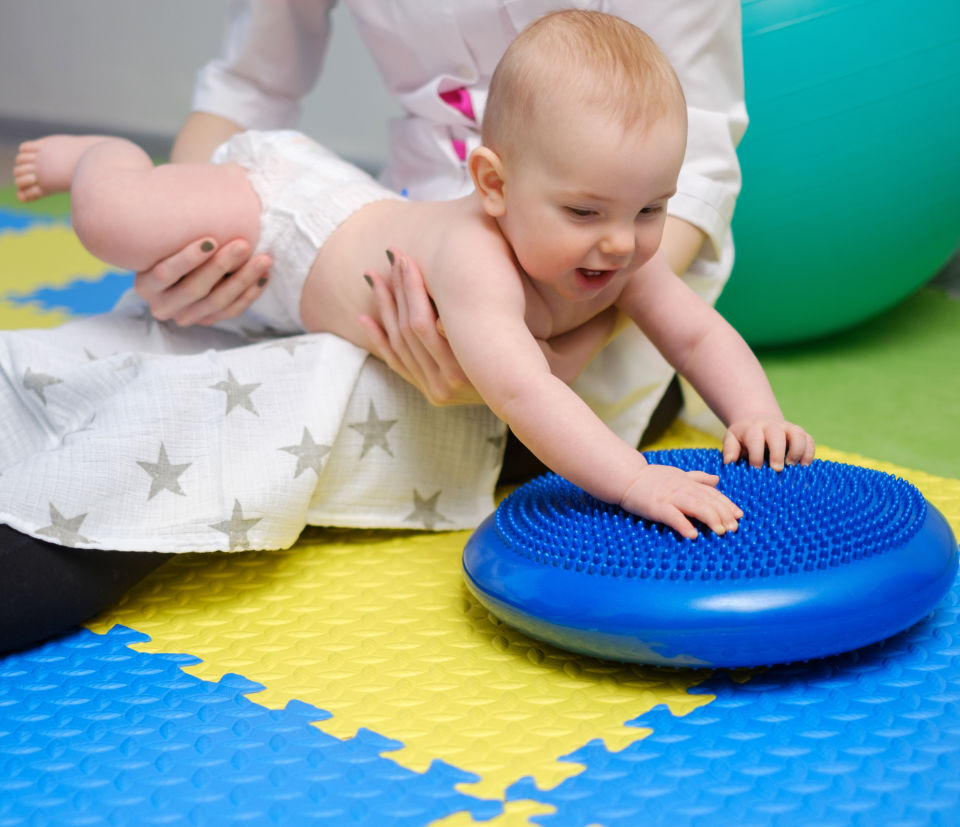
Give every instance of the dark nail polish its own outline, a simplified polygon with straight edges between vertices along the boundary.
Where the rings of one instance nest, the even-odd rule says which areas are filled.
[[[393,265],[395,261],[395,258],[393,254],[390,250],[386,250],[386,255],[390,264]]]
[[[267,277],[264,276],[259,278],[257,282],[257,286],[262,288],[266,285],[268,280]]]
[[[373,286],[373,281],[371,277],[367,274],[365,273],[364,272],[363,277],[367,284],[372,288]]]
[[[207,240],[201,244],[201,248],[202,252],[210,252],[214,249],[214,245],[211,241]]]

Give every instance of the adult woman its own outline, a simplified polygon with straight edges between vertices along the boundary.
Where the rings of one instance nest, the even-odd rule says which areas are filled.
[[[464,160],[477,141],[490,73],[509,41],[530,21],[560,4],[539,0],[463,0],[444,8],[418,0],[384,3],[345,0],[392,93],[396,95],[408,115],[390,126],[390,158],[382,179],[416,199],[460,196],[470,186]],[[735,147],[747,123],[743,103],[739,5],[736,0],[696,0],[683,4],[607,0],[579,4],[624,17],[650,33],[674,63],[688,100],[690,137],[677,197],[672,198],[663,247],[670,263],[708,302],[716,299],[733,263],[729,224],[740,182]],[[240,0],[232,3],[224,55],[204,68],[199,77],[194,109],[175,144],[173,160],[206,159],[216,146],[240,129],[288,126],[296,119],[297,103],[318,77],[329,34],[329,14],[335,0]],[[1,526],[0,567],[14,590],[6,597],[0,624],[0,651],[27,645],[79,622],[107,606],[167,555],[64,548]],[[254,256],[242,242],[211,251],[201,240],[137,278],[136,287],[157,318],[208,324],[240,315],[258,296],[270,262],[267,256]],[[429,300],[414,268],[407,280],[375,283],[387,329],[380,330],[378,355],[436,404],[477,401],[438,330]],[[645,340],[631,330],[613,340],[578,379],[575,388],[622,438],[635,444],[673,373]],[[582,366],[612,330],[612,322],[571,358]]]
[[[684,276],[704,299],[715,302],[732,266],[733,246],[729,226],[741,180],[735,150],[745,128],[739,2],[704,0],[681,4],[619,0],[565,4],[546,0],[463,0],[443,10],[418,0],[382,4],[365,0],[345,0],[388,88],[407,114],[390,124],[390,156],[380,180],[414,199],[455,198],[472,188],[464,159],[477,144],[487,86],[497,60],[517,32],[539,15],[561,5],[587,6],[623,17],[648,32],[664,50],[681,79],[688,102],[689,143],[677,195],[671,199],[663,249],[676,274]],[[330,12],[336,0],[243,1],[232,4],[222,57],[207,64],[198,75],[193,109],[174,145],[173,160],[203,160],[231,134],[246,128],[281,128],[295,124],[301,99],[318,78],[330,33]],[[159,318],[173,318],[181,323],[210,322],[238,315],[255,299],[270,262],[264,255],[248,261],[249,251],[240,242],[217,252],[189,272],[200,255],[195,248],[138,277],[137,288]],[[640,338],[626,333],[608,347],[577,382],[577,390],[623,438],[636,444],[673,372]],[[437,404],[477,401],[438,334],[420,281],[415,278],[396,294],[396,321],[381,340],[380,356]]]

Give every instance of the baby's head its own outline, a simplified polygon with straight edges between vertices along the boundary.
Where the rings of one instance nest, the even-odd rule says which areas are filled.
[[[668,60],[651,38],[629,22],[605,13],[568,9],[543,16],[524,29],[510,45],[493,74],[482,124],[482,142],[505,160],[531,149],[536,151],[537,140],[547,139],[571,117],[603,117],[627,130],[644,126],[670,114],[686,120],[686,107],[682,88]]]
[[[616,290],[639,267],[653,257],[659,247],[666,218],[666,202],[675,191],[686,142],[686,107],[680,83],[665,56],[648,36],[625,20],[597,12],[565,11],[547,15],[527,27],[509,47],[494,74],[482,124],[482,145],[471,154],[469,166],[484,213],[496,220],[522,271],[534,281],[553,285],[562,295],[577,300]]]

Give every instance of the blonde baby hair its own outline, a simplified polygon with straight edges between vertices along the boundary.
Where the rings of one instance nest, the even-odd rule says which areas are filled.
[[[509,46],[493,74],[482,124],[482,142],[501,155],[523,145],[523,133],[546,107],[565,101],[588,114],[598,111],[616,118],[626,129],[650,123],[673,111],[685,118],[686,106],[680,82],[666,57],[653,40],[639,28],[618,17],[599,12],[580,10],[564,10],[547,14],[527,26]]]

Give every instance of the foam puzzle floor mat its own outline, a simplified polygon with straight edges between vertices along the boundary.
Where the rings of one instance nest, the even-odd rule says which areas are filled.
[[[472,598],[461,580],[460,555],[468,533],[317,529],[286,551],[180,555],[145,580],[116,607],[74,632],[27,651],[0,658],[0,825],[278,824],[605,827],[644,825],[837,825],[956,825],[960,816],[960,583],[927,619],[885,642],[824,660],[751,670],[662,669],[600,661],[542,645],[497,622]],[[112,301],[130,276],[110,273],[75,247],[62,220],[11,209],[0,234],[0,319],[4,327],[47,326]],[[960,534],[960,480],[891,465],[878,459],[822,448],[818,455],[892,472],[913,482]],[[655,448],[710,445],[709,437],[676,425]]]

